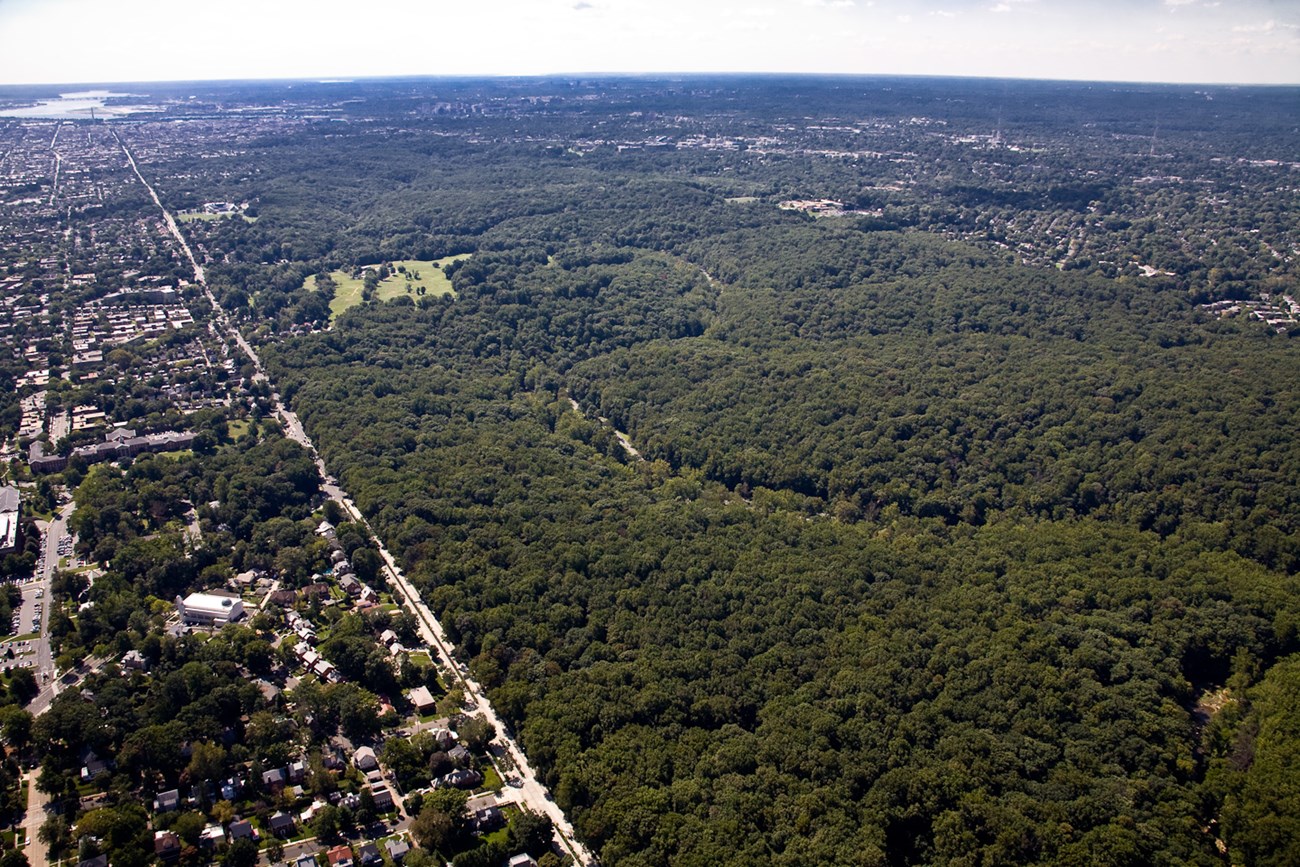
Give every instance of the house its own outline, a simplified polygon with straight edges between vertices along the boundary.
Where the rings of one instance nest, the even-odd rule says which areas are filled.
[[[262,772],[262,784],[271,794],[276,794],[282,791],[285,787],[287,780],[287,772],[283,767]]]
[[[510,857],[507,863],[507,867],[538,867],[538,862],[529,855],[525,853]]]
[[[362,592],[362,586],[361,582],[351,575],[347,574],[342,576],[339,580],[339,585],[342,590],[350,596],[354,598],[360,597]]]
[[[272,814],[268,821],[268,825],[269,829],[274,836],[285,838],[292,836],[296,832],[296,827],[292,816],[282,811]]]
[[[436,706],[436,702],[428,688],[424,686],[419,686],[410,690],[409,695],[410,699],[418,714],[424,715],[433,712]]]
[[[269,597],[269,602],[279,607],[286,608],[294,605],[297,599],[297,592],[293,590],[283,589],[272,592]]]
[[[258,574],[256,570],[247,570],[234,576],[229,583],[235,591],[249,591],[258,578]]]
[[[179,807],[180,798],[178,788],[158,793],[154,803],[154,811],[157,813],[165,813],[177,810]]]
[[[386,813],[393,812],[396,808],[395,800],[391,791],[387,786],[380,786],[378,787],[372,787],[371,792],[376,810],[380,813]]]
[[[378,848],[374,843],[366,843],[359,848],[357,854],[357,862],[365,867],[382,863],[382,857]]]
[[[229,827],[229,833],[231,840],[246,839],[257,840],[256,832],[250,821],[241,819],[231,823]]]
[[[122,666],[127,669],[142,671],[148,671],[148,662],[142,654],[137,650],[132,649],[123,655],[122,662]]]
[[[485,834],[498,829],[506,824],[505,817],[497,807],[490,806],[475,813],[472,818],[473,830],[475,834]]]
[[[305,809],[299,814],[299,821],[305,824],[309,824],[313,820],[320,810],[326,806],[326,803],[318,799],[316,799]]]
[[[354,867],[354,863],[353,853],[349,845],[342,844],[326,852],[327,863],[332,867]]]
[[[109,764],[104,761],[97,758],[93,757],[81,768],[80,775],[81,782],[90,782],[98,775],[109,772],[110,768]]]
[[[395,863],[401,863],[410,851],[410,847],[405,839],[399,838],[386,841],[385,847],[391,860]]]
[[[154,856],[165,861],[171,861],[178,858],[182,850],[181,840],[176,833],[169,831],[156,831],[154,837]]]
[[[451,749],[447,753],[449,759],[458,767],[462,768],[467,767],[471,763],[472,757],[471,753],[462,745],[458,744]]]
[[[376,770],[378,767],[377,757],[373,749],[367,746],[363,746],[356,750],[353,757],[353,763],[359,770],[366,771]]]
[[[475,770],[461,769],[443,776],[436,782],[435,787],[444,787],[448,786],[463,789],[472,789],[478,787],[483,781],[482,775]]]
[[[219,843],[226,843],[225,829],[218,823],[208,824],[200,834],[200,847],[214,847]]]
[[[296,785],[304,783],[306,772],[306,764],[301,758],[290,763],[288,767],[288,778],[289,782]]]
[[[204,593],[196,592],[183,599],[178,596],[176,602],[178,615],[185,625],[203,625],[222,626],[227,623],[236,621],[243,617],[243,602],[239,597],[222,593]]]
[[[317,867],[317,863],[313,854],[302,854],[294,863],[294,867]]]

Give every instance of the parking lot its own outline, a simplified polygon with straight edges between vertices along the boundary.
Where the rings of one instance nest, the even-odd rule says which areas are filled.
[[[10,671],[16,668],[34,668],[37,664],[35,643],[31,640],[0,642],[0,671]]]

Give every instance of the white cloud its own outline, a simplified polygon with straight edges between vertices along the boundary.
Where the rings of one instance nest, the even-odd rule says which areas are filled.
[[[1300,25],[1285,23],[1281,23],[1271,19],[1261,24],[1247,25],[1237,25],[1232,28],[1233,32],[1242,33],[1271,33],[1279,31],[1291,31],[1300,30]]]

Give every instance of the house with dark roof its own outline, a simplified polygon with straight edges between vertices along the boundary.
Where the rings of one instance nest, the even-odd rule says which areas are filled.
[[[182,848],[181,840],[176,833],[169,831],[156,831],[154,837],[154,853],[156,857],[164,861],[172,861],[179,858]]]
[[[393,812],[396,808],[395,800],[391,791],[387,786],[372,787],[371,792],[374,802],[376,810],[381,813]]]
[[[471,769],[459,769],[442,777],[435,783],[435,787],[444,787],[448,786],[463,789],[474,789],[483,783],[483,776],[478,772]]]
[[[287,781],[287,774],[285,768],[277,768],[262,772],[262,782],[264,787],[273,794],[278,793],[284,789]]]
[[[295,832],[296,828],[294,820],[292,816],[282,811],[272,815],[268,820],[268,827],[272,834],[277,837],[286,838],[292,836]]]
[[[293,605],[297,599],[297,592],[290,589],[283,589],[272,592],[269,597],[269,602],[280,607],[288,607]]]
[[[497,807],[490,806],[476,812],[472,818],[473,833],[481,835],[498,829],[506,824],[505,817]]]

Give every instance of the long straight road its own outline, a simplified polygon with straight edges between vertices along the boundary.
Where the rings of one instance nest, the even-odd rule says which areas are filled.
[[[48,599],[51,580],[59,561],[59,541],[66,534],[67,522],[74,507],[72,503],[68,503],[59,510],[49,524],[42,527],[44,552],[43,565],[32,583],[24,586],[23,617],[27,616],[27,611],[34,611],[36,601]],[[36,658],[33,670],[37,683],[41,690],[27,706],[28,711],[37,716],[46,709],[58,690],[58,683],[55,677],[55,668],[48,637],[49,607],[42,604],[38,637],[33,640],[36,652]]]
[[[492,723],[497,734],[493,745],[509,755],[516,768],[513,773],[523,784],[515,790],[517,804],[551,818],[559,844],[580,865],[598,864],[594,857],[577,839],[571,824],[537,777],[523,753],[493,709],[482,687],[459,668],[454,657],[454,648],[438,620],[423,602],[418,592],[406,579],[395,560],[351,499],[332,479],[318,453],[295,413],[283,403],[278,392],[272,391],[272,404],[287,436],[302,445],[314,458],[323,479],[325,493],[339,503],[352,518],[364,527],[377,547],[392,581],[404,597],[404,605],[418,620],[422,637],[438,652],[446,672],[462,689],[467,700]],[[118,138],[118,142],[136,175],[163,213],[165,222],[193,266],[196,282],[201,286],[214,310],[217,320],[250,358],[260,380],[267,380],[264,368],[257,353],[226,315],[207,285],[205,273],[196,260],[178,225],[140,171],[126,144]]]

